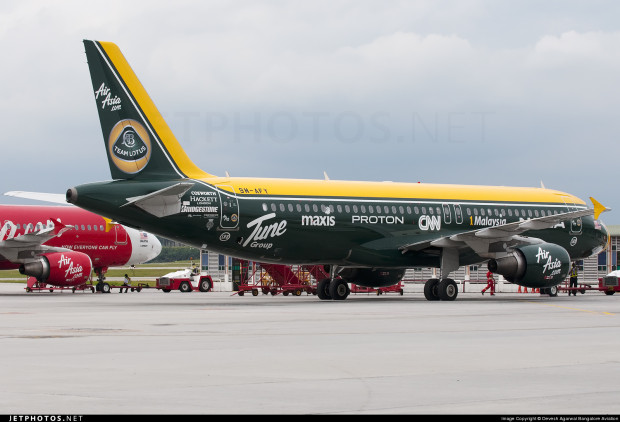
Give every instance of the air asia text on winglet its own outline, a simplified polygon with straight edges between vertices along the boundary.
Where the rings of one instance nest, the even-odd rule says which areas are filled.
[[[607,242],[607,231],[597,220],[604,207],[593,199],[594,209],[588,209],[584,201],[570,194],[550,189],[489,186],[443,185],[416,183],[365,182],[217,177],[198,168],[186,155],[117,46],[108,42],[84,41],[91,79],[113,181],[81,185],[67,190],[68,202],[172,239],[220,253],[253,261],[283,264],[322,264],[329,268],[331,277],[318,283],[318,296],[322,299],[345,299],[349,293],[348,282],[370,287],[381,287],[398,283],[407,267],[435,267],[440,269],[442,278],[427,280],[424,296],[430,300],[455,300],[458,287],[448,275],[461,266],[488,261],[490,267],[512,282],[525,286],[547,289],[550,295],[566,275],[571,261],[584,258],[600,251]],[[538,249],[548,252],[554,269],[537,261]],[[120,108],[112,110],[108,97]],[[122,144],[126,133],[130,140]],[[128,153],[117,153],[116,147]]]

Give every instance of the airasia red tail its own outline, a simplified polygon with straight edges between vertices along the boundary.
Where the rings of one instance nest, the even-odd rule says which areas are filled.
[[[102,217],[73,206],[0,205],[0,217],[2,224],[0,231],[0,270],[9,269],[19,269],[20,273],[34,277],[40,282],[55,286],[76,286],[84,284],[89,278],[92,270],[102,279],[107,267],[133,265],[143,263],[156,257],[161,251],[161,244],[154,235],[117,224],[113,224]]]

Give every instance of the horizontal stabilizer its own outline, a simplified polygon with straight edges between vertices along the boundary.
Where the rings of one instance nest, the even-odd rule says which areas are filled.
[[[46,202],[57,203],[67,205],[66,196],[65,194],[45,193],[36,192],[18,191],[10,191],[4,193],[5,196],[20,197],[20,198],[31,199]]]
[[[158,217],[163,217],[179,213],[181,209],[181,198],[194,184],[190,182],[181,182],[166,188],[153,192],[149,194],[137,197],[127,198],[128,202],[121,207],[132,205],[142,209],[147,212]]]

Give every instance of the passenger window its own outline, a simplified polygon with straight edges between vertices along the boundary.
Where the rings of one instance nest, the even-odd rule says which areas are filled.
[[[293,212],[293,206],[292,204],[288,204],[288,208],[289,212]]]
[[[266,203],[263,203],[262,205],[263,211],[266,211],[264,212],[268,211],[268,208]]]
[[[310,208],[308,204],[304,204],[304,206],[305,212],[309,212],[310,210]]]
[[[411,215],[412,213],[411,207],[409,206],[406,207],[407,213],[407,214]]]
[[[285,207],[283,203],[280,203],[279,206],[281,212],[284,212],[285,211]]]
[[[318,208],[316,204],[314,204],[313,203],[312,208],[314,212],[318,212]]]
[[[434,209],[431,207],[429,207],[429,214],[432,215],[434,214]]]
[[[371,214],[374,213],[374,207],[371,205],[369,205],[369,211]]]
[[[271,205],[271,210],[275,212],[277,209],[275,204],[273,202]]]
[[[346,213],[350,213],[350,207],[347,203],[345,206],[345,209]]]
[[[362,213],[366,213],[366,210],[365,205],[362,205],[360,206],[361,210]]]

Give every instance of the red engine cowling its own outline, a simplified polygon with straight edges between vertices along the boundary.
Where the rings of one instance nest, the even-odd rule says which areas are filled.
[[[22,264],[19,269],[19,273],[34,277],[40,282],[58,286],[74,286],[84,284],[88,279],[92,270],[92,263],[89,256],[80,252],[57,252],[43,254],[33,262]]]

